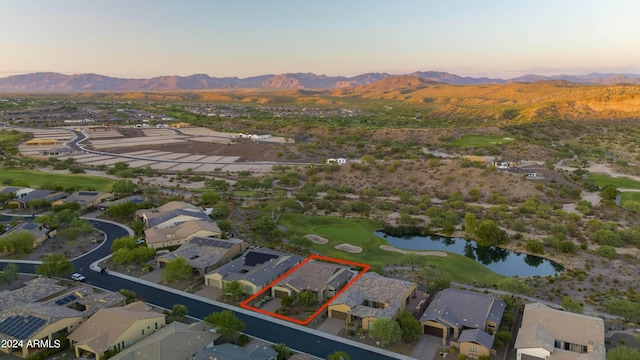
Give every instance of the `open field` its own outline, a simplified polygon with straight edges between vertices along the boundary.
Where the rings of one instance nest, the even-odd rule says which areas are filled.
[[[462,135],[458,140],[450,142],[448,145],[452,147],[484,147],[506,143],[514,141],[513,139],[507,138],[501,136],[479,135]]]
[[[0,183],[9,179],[14,180],[20,180],[25,182],[32,187],[38,187],[44,184],[51,184],[65,188],[71,187],[75,187],[82,190],[111,191],[113,183],[117,180],[108,178],[82,175],[73,175],[46,173],[35,171],[21,170],[3,169],[0,173]]]
[[[387,245],[386,241],[374,235],[374,231],[380,228],[379,224],[372,220],[360,219],[347,219],[332,217],[298,215],[292,214],[283,214],[279,220],[279,224],[285,226],[289,232],[304,236],[308,234],[316,234],[328,239],[328,244],[312,244],[309,248],[322,254],[332,257],[371,264],[387,265],[392,264],[402,264],[404,255],[380,249],[380,245]],[[503,277],[495,273],[473,260],[457,254],[447,253],[447,257],[435,256],[426,256],[427,263],[435,266],[441,271],[455,281],[466,283],[478,282],[488,284],[493,284]],[[361,253],[349,253],[333,247],[345,243],[364,248]]]
[[[590,179],[596,184],[600,186],[611,184],[618,188],[627,189],[640,189],[640,181],[626,178],[616,177],[611,177],[606,175],[598,174],[591,174]]]

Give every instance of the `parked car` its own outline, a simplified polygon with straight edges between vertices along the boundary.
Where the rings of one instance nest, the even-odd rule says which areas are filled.
[[[71,275],[71,279],[75,281],[83,282],[87,279],[81,274],[79,273],[75,273]]]
[[[143,245],[145,244],[145,240],[143,239],[139,239],[137,240],[136,241],[136,245]]]

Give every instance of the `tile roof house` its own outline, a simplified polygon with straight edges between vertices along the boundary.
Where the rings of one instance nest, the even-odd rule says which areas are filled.
[[[196,237],[220,237],[222,233],[218,226],[215,222],[199,220],[189,220],[174,227],[164,228],[162,229],[152,228],[145,230],[146,245],[152,249],[158,248],[182,245],[190,239]]]
[[[354,274],[350,269],[342,266],[312,260],[299,267],[291,274],[281,280],[271,288],[271,293],[273,297],[281,298],[287,296],[295,297],[300,292],[306,290],[314,292],[317,297],[317,302],[321,302],[325,299],[331,298],[341,289],[347,284]]]
[[[180,322],[174,321],[152,335],[141,340],[112,357],[113,360],[163,360],[192,359],[198,351],[212,344],[220,335],[214,332],[210,331],[211,327],[205,323],[199,322],[188,325]]]
[[[346,319],[350,321],[361,321],[364,329],[369,329],[370,325],[378,319],[383,318],[393,319],[401,312],[405,310],[411,299],[415,297],[417,284],[401,280],[384,277],[374,273],[368,272],[359,278],[342,293],[328,306],[329,318]]]
[[[437,293],[419,320],[423,328],[423,333],[447,339],[452,339],[459,342],[461,338],[468,340],[472,339],[477,343],[487,344],[486,337],[472,330],[477,329],[493,337],[496,333],[506,306],[504,302],[492,295],[450,288]],[[475,355],[466,353],[460,353],[466,355]]]
[[[57,284],[58,280],[40,277],[25,283],[24,287],[11,291],[0,292],[0,303],[2,307],[0,314],[0,339],[7,340],[49,339],[54,340],[75,330],[87,317],[96,312],[101,308],[123,304],[126,299],[121,294],[109,292],[94,292],[93,288],[87,285],[70,288]],[[35,349],[28,346],[25,342],[23,347],[18,349],[0,348],[3,352],[8,353],[12,352],[16,355],[23,357],[30,356]]]
[[[137,210],[136,216],[143,219],[146,228],[156,228],[161,229],[176,226],[189,220],[193,220],[212,221],[201,208],[194,205],[178,201],[172,201],[154,209]]]
[[[169,262],[178,258],[185,258],[190,266],[202,276],[206,273],[210,271],[222,262],[231,258],[243,251],[243,241],[235,239],[226,240],[222,239],[202,237],[194,237],[174,251],[159,257],[157,261],[158,267],[163,268]]]
[[[27,208],[29,202],[40,200],[51,202],[67,197],[67,193],[58,192],[51,190],[34,190],[21,197],[12,200],[7,204],[15,206],[18,208]]]
[[[150,335],[165,326],[165,314],[152,311],[151,307],[142,302],[135,302],[122,307],[100,309],[71,334],[68,337],[77,358],[86,353],[90,356],[95,356],[96,360],[100,360],[106,351],[112,349],[121,351],[143,338]]]
[[[517,360],[606,360],[606,354],[604,334],[605,332],[604,321],[600,318],[553,309],[540,303],[531,303],[526,305],[522,317],[522,323],[517,335],[514,346],[517,351]]]
[[[13,233],[13,234],[21,232],[27,232],[33,235],[35,240],[33,246],[34,247],[41,245],[45,240],[56,235],[57,231],[55,230],[50,231],[45,225],[37,223],[28,222],[24,222],[17,225],[10,229],[6,232],[0,235],[0,239],[1,238]]]
[[[205,285],[215,287],[220,289],[224,289],[224,284],[236,280],[240,282],[245,288],[245,292],[250,295],[257,293],[269,284],[298,264],[304,260],[303,256],[293,255],[287,255],[265,248],[248,250],[241,256],[205,275]]]
[[[115,194],[109,193],[98,192],[92,191],[79,191],[73,193],[66,198],[57,200],[52,202],[52,206],[57,206],[65,204],[74,202],[80,204],[80,211],[85,211],[106,201],[113,200]]]
[[[243,347],[227,343],[212,347],[207,348],[200,351],[194,356],[193,360],[240,360],[244,359],[251,360],[277,360],[278,354],[271,346],[261,342],[256,342]]]
[[[461,354],[475,356],[491,356],[493,344],[495,340],[493,336],[479,329],[470,329],[462,331],[458,340]]]

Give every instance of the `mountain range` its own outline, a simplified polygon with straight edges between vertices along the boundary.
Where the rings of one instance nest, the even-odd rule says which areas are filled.
[[[624,84],[640,84],[640,74],[593,73],[584,75],[567,75],[547,76],[531,74],[509,79],[464,77],[445,72],[425,71],[398,76],[385,73],[367,73],[351,77],[318,75],[311,73],[290,73],[275,75],[271,74],[245,78],[231,77],[211,77],[205,74],[196,74],[188,76],[163,76],[146,79],[134,79],[118,78],[95,74],[83,74],[67,75],[50,72],[31,73],[0,78],[0,92],[73,92],[96,91],[165,91],[188,90],[235,89],[335,89],[366,85],[388,78],[419,78],[431,84],[438,83],[457,85],[501,84],[522,82],[527,83],[542,81],[564,81],[581,84],[597,84],[601,85]]]

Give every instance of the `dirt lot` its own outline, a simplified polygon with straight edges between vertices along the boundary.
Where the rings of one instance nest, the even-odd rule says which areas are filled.
[[[233,144],[228,145],[195,141],[188,141],[188,143],[160,145],[144,145],[132,147],[108,149],[110,153],[126,153],[143,150],[153,150],[213,156],[240,156],[239,161],[272,161],[276,162],[281,161],[297,161],[322,162],[320,158],[311,158],[299,156],[295,144],[270,144],[258,143],[251,141],[243,141]]]

